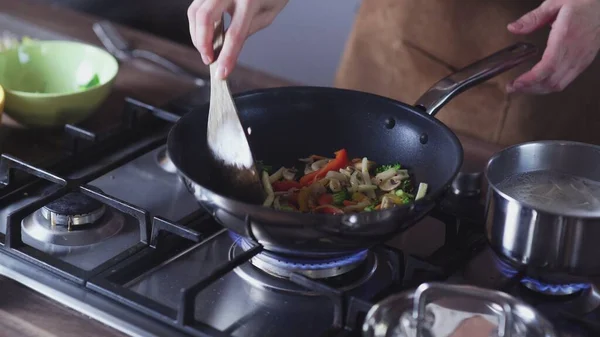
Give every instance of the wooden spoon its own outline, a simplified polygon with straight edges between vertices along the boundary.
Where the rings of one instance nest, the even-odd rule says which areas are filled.
[[[240,121],[236,107],[226,80],[219,79],[216,74],[217,70],[216,61],[210,65],[211,88],[207,132],[207,141],[217,168],[222,180],[220,188],[230,197],[247,202],[256,203],[263,203],[266,194],[261,183],[261,178],[256,168],[246,134]],[[224,40],[224,22],[223,18],[216,24],[213,41],[214,59],[218,59]]]

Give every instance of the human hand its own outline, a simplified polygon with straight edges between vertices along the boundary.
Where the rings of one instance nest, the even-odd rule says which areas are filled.
[[[530,70],[508,84],[506,90],[510,92],[520,92],[538,94],[543,94],[562,91],[567,86],[593,62],[600,48],[600,0],[545,0],[538,8],[526,14],[516,21],[508,25],[508,30],[515,34],[528,34],[550,23],[551,29],[542,59]]]
[[[217,61],[217,76],[224,79],[230,74],[235,65],[244,42],[249,36],[271,24],[275,17],[287,4],[288,0],[194,0],[188,9],[189,28],[193,44],[200,53],[203,61],[207,65],[214,62],[213,44],[214,24],[221,19],[223,13],[227,11],[232,18],[224,39],[224,44]]]

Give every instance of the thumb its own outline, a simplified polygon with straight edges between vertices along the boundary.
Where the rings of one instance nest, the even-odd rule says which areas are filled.
[[[554,20],[559,11],[560,6],[552,4],[555,1],[547,0],[540,5],[540,6],[524,15],[516,21],[509,24],[507,28],[511,32],[517,34],[528,34],[549,23]]]

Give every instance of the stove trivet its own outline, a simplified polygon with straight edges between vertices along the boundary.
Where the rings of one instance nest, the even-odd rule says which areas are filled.
[[[258,254],[251,259],[251,263],[256,267],[274,276],[285,278],[289,278],[291,273],[297,273],[313,279],[329,278],[339,276],[349,272],[361,265],[366,259],[368,255],[368,250],[363,250],[351,255],[341,257],[317,259],[309,259],[301,257],[294,257],[288,256],[284,257],[268,252],[264,251]],[[249,249],[253,246],[247,239],[230,232],[235,242],[245,251]]]
[[[251,263],[245,263],[233,270],[234,272],[247,282],[259,288],[283,292],[293,293],[303,295],[317,295],[321,293],[312,291],[305,288],[292,282],[288,279],[293,271],[288,271],[288,278],[284,278],[280,276],[271,274],[260,269],[251,261]],[[358,287],[369,281],[380,266],[378,257],[376,253],[368,251],[365,258],[359,266],[343,274],[325,279],[320,279],[325,283],[342,291],[347,291]],[[229,256],[230,260],[245,251],[244,250],[238,240],[230,247]]]
[[[176,173],[177,171],[176,167],[174,165],[168,155],[166,148],[163,148],[157,152],[156,159],[158,165],[167,172],[172,173]]]
[[[37,249],[46,250],[48,244],[63,246],[82,246],[94,244],[113,236],[121,230],[125,222],[124,215],[107,207],[98,201],[81,193],[70,193],[32,213],[23,219],[21,224],[23,232],[34,240],[42,244],[41,246],[27,240],[27,244],[33,244]]]
[[[528,297],[530,301],[537,301],[541,302],[536,306],[542,311],[548,313],[566,313],[573,315],[582,316],[592,312],[600,307],[600,292],[597,286],[593,285],[589,285],[587,288],[580,291],[569,296],[546,296],[544,299],[539,296],[545,296],[538,293],[536,298]]]

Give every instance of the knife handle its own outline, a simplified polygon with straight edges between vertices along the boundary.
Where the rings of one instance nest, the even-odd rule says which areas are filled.
[[[136,49],[131,52],[131,55],[135,58],[143,59],[147,61],[151,62],[175,74],[183,76],[190,78],[194,81],[197,86],[203,87],[208,85],[207,81],[192,74],[178,65],[159,55],[150,51]]]

